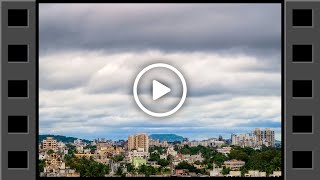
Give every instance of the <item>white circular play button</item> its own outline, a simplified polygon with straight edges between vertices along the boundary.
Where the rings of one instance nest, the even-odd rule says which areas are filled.
[[[159,98],[163,96],[171,91],[171,89],[161,83],[156,80],[153,80],[153,87],[152,85],[153,89],[152,87],[153,91],[153,100],[157,100]]]
[[[152,116],[157,117],[165,117],[170,115],[174,113],[179,110],[182,106],[186,98],[187,93],[187,89],[186,82],[182,74],[174,67],[170,65],[162,63],[155,63],[157,64],[153,64],[146,67],[141,71],[139,73],[136,78],[134,82],[133,88],[133,92],[134,98],[138,106],[146,113]],[[182,86],[182,93],[181,98],[178,104],[172,109],[166,112],[154,112],[145,107],[141,102],[138,95],[138,85],[141,78],[144,74],[150,70],[156,68],[164,68],[170,70],[176,74],[179,78],[181,82]],[[165,99],[168,94],[168,97],[170,93],[173,93],[170,91],[176,87],[170,87],[166,85],[165,84],[164,80],[161,81],[157,79],[153,79],[152,82],[152,99],[155,103],[156,102],[160,101],[161,99]]]

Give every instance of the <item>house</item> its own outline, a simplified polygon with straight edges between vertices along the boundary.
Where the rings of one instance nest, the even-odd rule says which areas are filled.
[[[227,177],[241,177],[241,171],[230,171],[228,175],[225,176]]]
[[[176,169],[175,171],[175,175],[188,175],[188,173],[189,173],[187,169]]]
[[[243,165],[244,167],[245,163],[244,161],[241,161],[234,159],[227,161],[224,162],[224,165],[226,168],[230,168],[232,170],[239,170]]]

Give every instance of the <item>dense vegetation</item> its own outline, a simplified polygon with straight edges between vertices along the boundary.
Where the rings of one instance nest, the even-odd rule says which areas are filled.
[[[107,174],[109,174],[109,168],[108,166],[101,163],[99,163],[95,161],[91,158],[89,159],[84,157],[80,158],[77,158],[73,156],[66,156],[65,161],[66,159],[66,166],[68,166],[73,169],[76,169],[77,172],[80,172],[80,176],[83,177],[103,177]]]
[[[38,170],[39,176],[40,174],[40,173],[44,171],[45,164],[45,160],[38,160],[39,167]]]
[[[245,166],[241,169],[242,173],[243,174],[252,169],[263,171],[267,173],[267,175],[272,174],[273,171],[277,171],[281,170],[282,163],[281,158],[281,150],[279,149],[268,147],[264,147],[260,150],[255,151],[251,148],[244,148],[234,147],[234,148],[230,153],[230,158],[242,160],[246,162]]]
[[[160,166],[164,167],[169,165],[169,161],[165,159],[160,159],[160,155],[157,153],[151,153],[150,156],[149,161],[157,161]]]
[[[245,165],[241,169],[242,174],[246,173],[250,170],[257,170],[266,172],[269,176],[274,171],[281,170],[281,149],[277,148],[267,147],[263,146],[260,150],[255,150],[249,147],[242,148],[237,146],[233,147],[228,156],[226,156],[220,153],[216,152],[214,148],[201,146],[194,147],[190,147],[186,145],[180,149],[177,145],[175,148],[176,151],[183,154],[188,154],[193,155],[197,154],[201,152],[204,158],[203,162],[195,162],[196,165],[201,163],[207,166],[207,170],[212,168],[212,163],[215,163],[218,167],[222,167],[223,163],[228,160],[235,159],[245,161]],[[175,169],[187,169],[191,172],[195,172],[194,168],[186,162],[181,162]],[[228,174],[231,169],[224,168],[222,172],[224,174]]]
[[[66,146],[68,149],[68,154],[71,155],[76,154],[77,153],[76,148],[75,146],[68,144]]]
[[[125,157],[124,155],[116,155],[110,158],[115,162],[123,161]]]
[[[45,139],[48,137],[52,137],[58,141],[58,142],[61,141],[65,143],[73,143],[75,139],[76,141],[78,138],[73,137],[69,137],[58,135],[39,135],[39,142],[43,142],[41,141]],[[88,140],[82,139],[83,142],[90,143],[90,141]]]
[[[198,169],[191,164],[185,161],[183,161],[179,163],[175,168],[176,169],[186,169],[190,172],[201,173],[201,174],[205,174],[205,170],[204,168],[202,169]]]

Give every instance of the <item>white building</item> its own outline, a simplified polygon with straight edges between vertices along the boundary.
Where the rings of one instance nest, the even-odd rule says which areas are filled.
[[[127,156],[127,160],[131,162],[133,161],[131,160],[135,157],[137,157],[147,159],[150,157],[150,153],[149,152],[145,152],[143,148],[139,148],[138,150],[133,150],[128,152],[126,158]]]
[[[214,162],[213,164],[213,168],[210,172],[210,176],[212,177],[223,176],[222,173],[221,174],[223,168],[216,168],[216,166]]]
[[[221,148],[217,148],[217,152],[221,153],[225,155],[230,154],[230,152],[232,148],[233,147],[223,147]]]
[[[74,144],[77,145],[81,145],[82,144],[82,140],[80,139],[76,139],[78,140],[74,140]]]
[[[228,175],[225,176],[227,177],[241,177],[241,171],[230,171]]]
[[[283,174],[282,173],[281,171],[273,171],[273,174],[270,174],[269,177],[279,177]]]
[[[167,155],[177,156],[175,155],[177,155],[177,151],[175,151],[173,147],[169,147],[167,150]]]
[[[249,170],[248,173],[245,174],[245,177],[266,177],[266,172],[261,172],[258,170]]]

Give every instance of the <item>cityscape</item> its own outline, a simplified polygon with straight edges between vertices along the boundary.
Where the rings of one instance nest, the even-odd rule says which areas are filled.
[[[48,135],[39,142],[39,173],[40,177],[280,177],[282,169],[281,144],[275,140],[275,131],[269,128],[264,129],[254,128],[251,133],[241,134],[231,134],[229,139],[225,139],[221,136],[202,140],[194,140],[190,141],[188,137],[183,137],[182,141],[171,141],[155,139],[145,133],[130,134],[127,139],[115,141],[104,138],[92,140],[94,141],[78,139],[73,140],[73,142],[62,142],[68,140],[57,140],[54,135]]]

